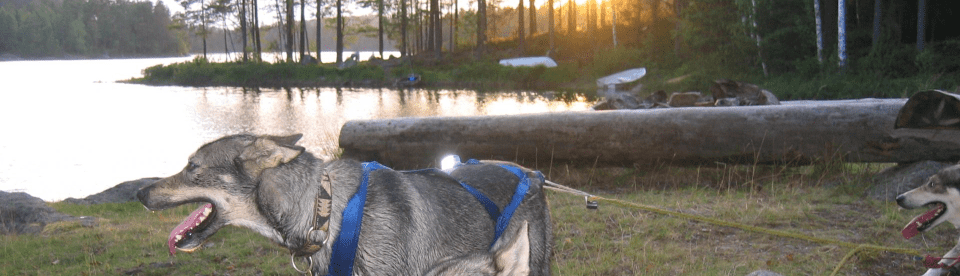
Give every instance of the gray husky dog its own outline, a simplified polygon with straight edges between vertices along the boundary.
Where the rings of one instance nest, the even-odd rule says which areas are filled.
[[[196,250],[222,227],[232,225],[249,228],[291,251],[291,255],[308,259],[311,274],[321,275],[345,265],[352,265],[352,275],[423,275],[431,269],[443,270],[445,257],[454,256],[458,265],[486,262],[481,258],[469,257],[476,252],[490,252],[495,230],[494,220],[477,198],[459,184],[466,183],[485,195],[501,210],[506,208],[518,186],[519,176],[495,164],[464,165],[447,174],[438,170],[425,170],[404,172],[387,169],[367,171],[368,164],[349,160],[323,161],[296,145],[301,135],[283,136],[230,135],[204,145],[189,157],[186,167],[180,172],[139,190],[136,196],[148,210],[159,210],[190,203],[200,203],[200,207],[173,229],[168,239],[169,252]],[[510,244],[520,241],[528,247],[525,263],[530,275],[549,275],[552,237],[550,217],[540,178],[531,177],[527,191],[492,252],[505,248],[499,241]],[[361,189],[366,191],[365,204],[361,204],[362,224],[358,225],[355,253],[350,255],[351,263],[336,262],[335,245],[340,245],[341,228],[351,229],[352,199]],[[534,172],[523,169],[529,176]]]
[[[944,169],[929,178],[923,185],[899,195],[896,199],[899,206],[908,209],[912,209],[927,206],[931,209],[911,220],[902,231],[903,237],[908,239],[932,228],[944,222],[949,222],[956,227],[960,227],[960,166],[953,166]],[[955,264],[960,256],[960,240],[958,244],[954,247],[940,260],[933,260],[926,264],[929,268],[923,275],[928,276],[944,275],[952,270],[956,272]]]

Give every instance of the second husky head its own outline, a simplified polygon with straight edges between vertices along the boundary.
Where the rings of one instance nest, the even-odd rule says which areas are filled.
[[[960,227],[960,196],[960,166],[953,166],[942,170],[928,179],[923,185],[899,195],[896,199],[899,206],[908,209],[912,209],[927,206],[930,210],[912,219],[902,232],[903,236],[908,239],[922,232],[930,229],[944,222],[949,222],[956,227]]]
[[[200,203],[200,207],[196,210],[171,232],[168,241],[170,253],[174,255],[175,249],[182,251],[193,251],[225,225],[235,225],[252,229],[278,243],[283,243],[285,239],[277,229],[282,222],[281,218],[276,218],[259,214],[272,214],[271,210],[262,210],[255,202],[273,194],[287,192],[277,188],[275,183],[262,183],[262,176],[272,174],[282,169],[284,164],[292,162],[302,155],[310,155],[302,148],[294,144],[303,136],[299,134],[285,137],[271,136],[236,135],[228,136],[209,143],[201,147],[189,157],[187,165],[178,173],[163,179],[138,191],[137,196],[144,206],[151,210],[165,209],[189,203]],[[307,157],[299,162],[308,162],[314,158]]]

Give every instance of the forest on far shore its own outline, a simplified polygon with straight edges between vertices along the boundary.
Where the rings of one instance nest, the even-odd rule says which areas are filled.
[[[154,5],[147,1],[137,2],[98,0],[50,0],[22,1],[0,0],[0,53],[14,54],[25,58],[48,57],[126,57],[182,55],[187,53],[186,34],[181,26],[173,23],[169,9],[160,2]]]

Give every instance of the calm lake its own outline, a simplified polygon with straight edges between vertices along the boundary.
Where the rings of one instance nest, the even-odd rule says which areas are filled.
[[[102,191],[124,181],[148,177],[165,177],[181,170],[190,154],[203,144],[225,135],[240,133],[269,134],[305,134],[300,143],[313,153],[328,159],[336,151],[340,127],[349,120],[403,117],[492,115],[552,112],[589,109],[592,103],[583,95],[548,92],[519,91],[478,93],[472,90],[427,90],[304,88],[285,89],[220,87],[204,88],[168,86],[162,87],[118,83],[115,81],[141,76],[141,70],[149,66],[191,60],[190,56],[179,58],[0,62],[0,128],[3,134],[0,138],[0,190],[9,192],[22,191],[48,201],[62,200],[68,197],[82,197]]]

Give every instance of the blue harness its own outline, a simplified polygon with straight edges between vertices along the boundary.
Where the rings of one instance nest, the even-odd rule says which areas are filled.
[[[331,261],[328,267],[328,276],[351,276],[362,222],[363,210],[366,199],[370,173],[380,169],[390,169],[376,162],[362,163],[362,176],[360,185],[354,195],[350,198],[344,211],[338,238],[332,246],[332,252]],[[529,188],[531,181],[521,169],[513,166],[497,164],[501,167],[516,175],[520,180],[510,202],[501,213],[498,206],[490,199],[474,188],[462,182],[458,181],[460,185],[474,196],[477,200],[481,202],[488,213],[496,223],[495,233],[491,247],[507,227],[514,212],[518,208]],[[454,156],[457,163],[454,168],[465,165],[481,164],[476,160],[468,160],[466,164],[460,163],[459,157]],[[542,183],[544,179],[542,173],[535,172]],[[437,169],[425,169],[412,172],[433,170]]]

